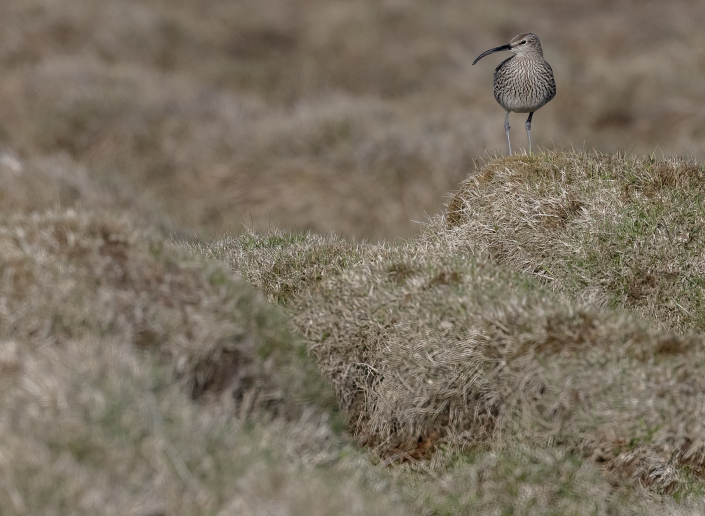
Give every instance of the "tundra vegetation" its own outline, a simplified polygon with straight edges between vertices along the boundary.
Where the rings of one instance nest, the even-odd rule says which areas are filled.
[[[690,1],[589,4],[541,0],[528,7],[443,0],[432,7],[408,0],[349,2],[332,1],[5,0],[0,7],[0,495],[0,514],[307,514],[607,514],[685,515],[705,513],[705,194],[703,93],[705,4]],[[500,156],[485,151],[504,148],[504,136],[486,74],[475,75],[469,65],[480,50],[524,31],[528,19],[556,73],[558,97],[537,115],[533,155]]]

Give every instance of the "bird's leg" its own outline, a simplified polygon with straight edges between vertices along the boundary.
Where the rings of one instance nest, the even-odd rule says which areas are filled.
[[[527,121],[526,122],[526,127],[528,138],[530,153],[531,156],[531,140],[530,136],[531,122],[533,114],[533,112],[531,112],[528,117]]]
[[[505,131],[507,136],[509,151],[509,156],[511,156],[511,150],[510,135],[509,130],[510,132],[510,127],[508,117],[509,112],[507,111],[506,110],[505,123]]]

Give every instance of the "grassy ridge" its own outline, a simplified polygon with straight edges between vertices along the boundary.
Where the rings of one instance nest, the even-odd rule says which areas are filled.
[[[127,217],[79,211],[59,211],[38,215],[1,216],[0,221],[0,467],[0,505],[2,514],[148,514],[260,514],[274,507],[315,514],[350,512],[360,514],[394,514],[394,508],[364,485],[377,485],[381,480],[340,437],[333,397],[281,314],[250,287],[223,268],[170,245],[154,232],[143,230]],[[325,475],[316,469],[327,464]]]
[[[0,215],[0,390],[0,506],[16,514],[70,510],[80,513],[266,514],[276,509],[293,514],[698,514],[705,508],[705,399],[705,340],[699,332],[698,280],[704,246],[699,232],[702,167],[694,163],[603,155],[543,153],[488,161],[462,184],[445,213],[431,220],[420,237],[394,245],[362,243],[311,233],[251,232],[214,242],[178,245],[112,211],[63,210]],[[622,282],[656,266],[652,287],[640,298],[628,295]],[[674,299],[693,316],[675,316],[661,304]],[[30,196],[32,189],[20,183],[7,193]],[[40,190],[48,198],[62,195],[59,187]],[[10,211],[23,202],[8,195]],[[80,186],[100,198],[89,182]]]
[[[634,511],[644,495],[653,509],[668,500],[689,500],[679,511],[701,499],[704,465],[702,384],[705,340],[686,332],[699,329],[701,291],[696,288],[704,244],[700,237],[702,168],[695,163],[601,155],[544,153],[492,160],[469,177],[451,201],[447,213],[432,220],[423,236],[398,246],[347,244],[336,238],[275,233],[257,237],[257,246],[250,235],[200,247],[203,251],[224,260],[277,301],[283,284],[289,294],[283,302],[324,374],[331,380],[356,440],[372,447],[386,464],[420,460],[441,475],[461,475],[469,466],[457,466],[457,450],[469,450],[481,462],[500,452],[495,468],[518,461],[527,472],[527,453],[567,471],[575,460],[570,489],[532,497],[532,504],[546,508],[559,501],[567,512]],[[440,484],[401,473],[402,484],[417,482],[409,497],[424,508],[452,506],[456,510],[522,506],[511,496],[493,507],[483,491],[455,506],[439,493]],[[638,274],[656,265],[676,273],[653,272],[652,286],[637,297],[628,290],[642,284]],[[538,465],[514,487],[524,489],[548,472]],[[583,488],[600,494],[600,476],[612,484],[604,493],[583,499]],[[676,302],[692,314],[688,319],[669,310],[668,299]],[[634,494],[646,486],[651,494]]]
[[[532,157],[520,156],[492,161],[465,181],[450,202],[447,215],[436,219],[435,224],[447,225],[454,243],[488,255],[493,261],[541,278],[553,289],[598,306],[626,308],[647,317],[664,327],[680,331],[705,331],[705,254],[705,169],[699,164],[676,159],[626,158],[618,155],[582,154],[548,152]]]
[[[429,458],[437,444],[458,449],[493,448],[513,441],[539,447],[548,445],[602,464],[614,479],[639,482],[664,493],[689,488],[686,471],[702,471],[702,381],[705,343],[701,337],[684,338],[649,331],[628,316],[586,308],[565,298],[546,294],[533,282],[488,263],[471,260],[439,260],[407,266],[400,280],[397,267],[362,268],[328,281],[303,302],[297,322],[322,370],[334,383],[341,404],[350,416],[351,429],[361,442],[372,446],[389,461]]]

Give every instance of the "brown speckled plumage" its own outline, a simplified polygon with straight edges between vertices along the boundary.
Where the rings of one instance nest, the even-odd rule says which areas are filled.
[[[500,63],[494,71],[494,95],[496,100],[505,110],[505,129],[507,136],[509,148],[509,153],[511,156],[511,144],[509,138],[509,129],[508,116],[509,112],[529,113],[529,117],[526,123],[527,133],[531,152],[530,130],[533,113],[555,97],[556,91],[556,86],[551,66],[544,60],[543,53],[539,39],[536,35],[529,33],[522,33],[513,38],[509,44],[494,48],[483,53],[475,61],[473,65],[483,57],[491,53],[504,50],[511,51],[514,55]]]

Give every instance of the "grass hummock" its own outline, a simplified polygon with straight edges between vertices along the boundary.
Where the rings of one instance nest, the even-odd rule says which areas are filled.
[[[653,500],[701,501],[705,453],[702,440],[702,383],[705,346],[701,331],[699,272],[703,265],[702,167],[692,162],[595,154],[545,152],[534,155],[492,159],[469,176],[450,200],[447,212],[430,220],[422,236],[397,245],[347,244],[339,238],[281,232],[238,237],[202,246],[200,250],[223,261],[266,292],[289,313],[323,374],[331,381],[353,437],[387,464],[400,464],[449,476],[461,475],[457,460],[469,454],[482,462],[499,453],[500,461],[525,461],[528,453],[543,457],[532,475],[552,475],[541,468],[577,468],[598,494],[602,480],[612,486],[587,501],[577,484],[564,494],[565,510],[583,513],[586,506],[629,512],[641,495]],[[435,503],[446,504],[431,476],[421,483]],[[465,509],[481,507],[477,499],[465,499]]]
[[[331,234],[250,231],[211,242],[170,243],[128,216],[79,209],[1,215],[0,246],[3,250],[0,337],[0,433],[3,480],[0,505],[17,513],[56,512],[68,506],[78,513],[164,512],[177,514],[262,513],[280,508],[291,513],[348,514],[692,514],[705,509],[704,377],[705,355],[699,284],[704,255],[701,166],[692,162],[593,154],[547,152],[487,160],[460,185],[446,212],[430,219],[419,237],[393,244],[356,242]]]

